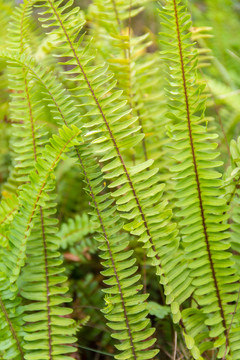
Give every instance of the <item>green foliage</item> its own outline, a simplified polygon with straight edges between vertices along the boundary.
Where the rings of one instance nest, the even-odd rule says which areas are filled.
[[[167,359],[211,359],[238,360],[240,356],[240,259],[239,171],[240,167],[239,112],[239,67],[238,40],[220,27],[225,18],[231,34],[239,28],[237,6],[234,2],[170,0],[162,1],[160,6],[150,0],[95,0],[91,3],[71,0],[25,0],[20,4],[3,0],[0,4],[1,27],[0,32],[0,124],[1,130],[0,173],[1,200],[0,207],[0,359],[49,360],[92,359],[95,351],[97,359],[127,359],[136,360]],[[157,19],[157,7],[161,15]]]

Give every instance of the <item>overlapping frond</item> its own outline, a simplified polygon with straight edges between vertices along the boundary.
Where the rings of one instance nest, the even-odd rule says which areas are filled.
[[[205,325],[210,328],[209,336],[215,340],[213,346],[220,347],[218,357],[223,357],[229,352],[234,360],[238,358],[238,351],[235,352],[235,328],[237,322],[235,317],[230,331],[229,329],[237,297],[238,283],[230,253],[228,240],[227,207],[226,200],[223,196],[221,174],[214,169],[223,164],[215,159],[220,155],[215,150],[216,144],[212,142],[217,136],[208,132],[204,124],[204,114],[205,100],[202,94],[203,87],[196,82],[197,54],[190,40],[191,34],[189,30],[191,25],[190,16],[186,11],[185,4],[179,0],[168,0],[161,11],[162,25],[165,31],[160,34],[167,38],[162,42],[165,47],[163,53],[169,72],[167,95],[169,102],[169,117],[172,121],[172,125],[169,129],[169,133],[172,139],[173,156],[177,164],[170,169],[174,174],[177,182],[176,191],[177,205],[180,209],[177,213],[181,230],[182,242],[186,258],[190,260],[189,266],[195,289],[193,296],[206,316]],[[201,340],[196,331],[199,321],[192,321],[192,333],[196,341]],[[205,351],[207,347],[212,345],[205,342],[200,347],[201,351]],[[193,348],[194,340],[190,347]]]
[[[52,201],[52,197],[49,193],[52,189],[52,172],[63,155],[72,145],[77,143],[80,130],[75,127],[71,129],[65,127],[59,130],[59,136],[55,135],[42,152],[42,158],[37,159],[36,168],[31,173],[29,177],[30,182],[22,186],[19,197],[19,211],[11,223],[8,236],[9,245],[2,256],[7,256],[7,263],[8,271],[5,272],[12,283],[16,281],[21,268],[26,262],[26,250],[30,260],[25,269],[25,281],[22,295],[32,302],[25,306],[25,313],[31,312],[21,318],[29,324],[25,327],[26,332],[25,339],[24,352],[26,351],[25,359],[51,359],[55,358],[66,359],[65,353],[74,352],[75,348],[64,344],[72,344],[75,339],[72,335],[75,331],[73,320],[62,317],[72,311],[59,305],[70,300],[61,296],[69,289],[58,285],[67,280],[65,276],[58,275],[63,271],[57,250],[59,246],[59,239],[55,235],[57,231],[56,227],[56,220],[50,216],[55,212],[55,205]],[[44,340],[44,346],[38,346]]]
[[[153,359],[159,350],[150,349],[155,342],[153,335],[154,329],[150,327],[150,320],[146,318],[148,313],[146,300],[148,295],[139,293],[143,286],[139,284],[140,275],[136,274],[138,268],[135,265],[136,260],[133,256],[133,251],[128,249],[129,242],[127,233],[122,232],[122,222],[116,212],[116,207],[113,200],[108,193],[105,193],[102,181],[102,174],[95,161],[90,162],[88,158],[79,153],[79,157],[90,197],[95,211],[93,214],[99,222],[99,226],[98,230],[99,234],[96,238],[100,243],[101,257],[103,260],[102,264],[106,269],[101,273],[108,278],[103,282],[110,286],[103,290],[107,295],[107,306],[103,311],[108,322],[108,326],[115,332],[111,335],[121,343],[115,346],[122,352],[114,357],[117,359]]]
[[[52,215],[56,212],[55,205],[55,196],[51,194],[43,207],[37,209],[34,221],[34,225],[27,243],[27,266],[24,268],[21,281],[21,295],[28,300],[29,304],[24,306],[24,314],[23,319],[26,323],[24,328],[25,332],[25,343],[24,348],[26,353],[25,358],[30,360],[55,359],[72,359],[65,354],[76,352],[75,348],[71,346],[76,340],[74,336],[76,329],[73,319],[69,316],[73,310],[63,305],[71,301],[70,297],[62,296],[68,291],[68,287],[63,284],[68,278],[62,274],[65,269],[61,266],[62,262],[58,251],[60,240],[56,235],[58,222]]]
[[[9,254],[8,265],[11,276],[11,282],[14,282],[19,274],[21,268],[25,262],[27,240],[30,234],[33,224],[33,220],[36,216],[36,212],[39,206],[44,206],[45,202],[48,198],[47,192],[49,185],[51,187],[51,176],[53,176],[52,172],[66,151],[75,144],[78,144],[78,138],[80,131],[77,127],[68,128],[65,126],[59,130],[59,136],[53,135],[50,141],[50,145],[46,145],[41,156],[36,164],[35,170],[33,170],[29,176],[30,182],[23,185],[19,198],[20,205],[19,212],[14,218],[9,231],[9,240],[11,252]]]

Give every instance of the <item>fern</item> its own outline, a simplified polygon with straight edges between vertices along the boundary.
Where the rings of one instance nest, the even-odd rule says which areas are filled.
[[[159,25],[155,18],[155,3],[148,0],[96,0],[81,11],[73,0],[25,0],[16,6],[14,1],[1,0],[0,72],[1,82],[0,120],[1,124],[0,184],[2,195],[0,206],[0,309],[1,324],[0,359],[55,360],[77,358],[90,359],[95,351],[104,358],[129,359],[181,358],[234,360],[240,358],[239,331],[239,200],[239,140],[231,140],[238,132],[238,69],[232,53],[237,57],[236,39],[229,42],[230,52],[224,53],[222,43],[218,50],[213,36],[210,44],[207,32],[212,24],[207,19],[223,0],[206,8],[206,19],[202,18],[201,1],[190,5],[196,23],[192,26],[186,0],[165,0]],[[221,137],[214,133],[222,131],[214,120],[216,114],[221,117],[224,141],[231,144],[231,166]],[[160,28],[160,43],[151,31]],[[162,51],[162,59],[158,52],[159,47]],[[220,53],[221,59],[213,58]]]
[[[89,164],[89,160],[79,157],[88,188],[89,194],[92,200],[95,211],[95,215],[99,221],[100,225],[98,240],[101,244],[99,248],[102,252],[103,264],[106,269],[102,273],[109,278],[103,282],[111,287],[103,290],[111,297],[108,301],[111,306],[108,305],[104,310],[105,316],[111,329],[119,332],[111,336],[121,341],[120,345],[116,345],[117,349],[122,350],[121,354],[114,357],[117,359],[153,359],[158,352],[157,350],[147,350],[155,343],[155,339],[151,339],[154,329],[149,327],[149,321],[145,318],[148,313],[146,301],[147,295],[138,294],[142,287],[138,284],[141,275],[135,275],[138,267],[134,266],[136,261],[132,256],[132,250],[124,251],[129,245],[126,234],[120,232],[122,225],[119,220],[119,216],[115,216],[116,207],[108,208],[113,201],[108,194],[100,195],[104,191],[104,187],[101,183],[102,176],[100,171],[96,171],[95,163]]]
[[[142,190],[150,184],[154,185],[157,181],[157,176],[153,182],[150,181],[149,174],[152,178],[156,175],[157,169],[155,169],[148,173],[140,174],[153,163],[150,160],[142,165],[137,166],[132,169],[132,174],[129,174],[121,154],[119,154],[120,159],[120,163],[123,168],[124,173],[128,175],[127,180],[135,181],[143,198],[143,205],[145,209],[146,203],[145,197],[151,194],[152,198],[151,202],[148,200],[151,211],[149,211],[149,219],[154,228],[155,244],[153,244],[153,241],[150,237],[150,244],[145,245],[151,258],[155,259],[153,264],[158,266],[158,275],[164,275],[162,282],[165,284],[172,283],[172,286],[167,287],[168,301],[170,303],[179,298],[180,304],[187,297],[192,288],[186,290],[186,285],[181,289],[177,286],[177,291],[174,295],[174,290],[176,286],[176,282],[173,277],[174,273],[173,269],[177,262],[182,262],[182,257],[175,263],[167,265],[172,255],[173,255],[171,251],[176,248],[176,243],[169,240],[175,235],[175,225],[173,224],[168,227],[162,227],[167,225],[169,216],[171,216],[171,212],[168,210],[164,210],[167,204],[165,201],[161,204],[157,204],[161,191],[158,197],[155,196],[157,192],[163,188],[163,185],[158,185],[152,188],[151,193],[149,192],[144,193]],[[133,209],[128,217],[127,213],[124,217],[131,219],[136,216],[138,210],[140,214],[140,221],[134,221],[126,228],[136,235],[141,235],[139,240],[146,242],[149,240],[148,225],[145,219],[145,215],[138,199],[136,190],[130,182],[131,186],[130,189],[134,196],[128,206],[120,206],[117,208],[124,211]],[[186,274],[186,267],[183,263],[179,269],[179,277],[177,281],[178,286],[182,283]],[[167,278],[163,268],[159,265],[160,261],[159,252],[165,257],[164,263],[169,273],[169,278]],[[179,319],[179,307],[173,306],[176,319]],[[122,175],[119,182],[115,181],[115,186],[120,185],[126,181]],[[157,239],[161,236],[160,229],[162,230],[163,243],[157,243]],[[161,245],[167,245],[169,241],[170,245],[168,255],[165,246],[161,249]],[[118,191],[119,196],[125,193],[126,184],[122,191]],[[163,213],[158,215],[159,221],[157,226],[156,216],[160,210]],[[109,169],[106,165],[105,171],[111,170],[111,164]],[[113,148],[111,158],[114,156],[115,149]],[[113,137],[112,142],[117,146],[115,139]],[[55,101],[56,109],[60,109]],[[132,198],[127,197],[124,201],[127,201]],[[151,208],[156,203],[156,209]],[[113,170],[118,165],[114,164]],[[121,124],[120,130],[124,127]],[[139,183],[144,181],[143,185]],[[135,227],[137,231],[133,231]],[[130,119],[130,124],[133,122]],[[115,119],[119,118],[117,115]],[[95,124],[94,120],[92,125]],[[62,118],[64,119],[63,113]]]
[[[216,338],[214,346],[220,347],[218,356],[223,357],[227,348],[232,345],[234,350],[235,335],[228,331],[234,306],[230,303],[237,300],[238,278],[235,274],[230,252],[226,252],[230,245],[227,241],[229,235],[226,231],[229,226],[225,223],[229,215],[223,213],[227,211],[226,200],[222,197],[223,193],[221,189],[222,182],[220,173],[212,169],[220,166],[223,163],[215,160],[219,154],[214,151],[216,144],[205,141],[217,138],[215,134],[209,134],[201,123],[204,121],[204,99],[201,99],[202,87],[196,84],[196,53],[189,39],[191,34],[188,30],[191,25],[190,18],[181,2],[177,0],[167,1],[166,7],[161,11],[162,17],[162,24],[169,32],[161,34],[171,41],[164,41],[166,48],[163,54],[166,59],[171,62],[169,89],[167,93],[170,111],[169,116],[172,120],[173,125],[169,130],[174,141],[172,145],[177,152],[174,156],[177,165],[170,169],[175,175],[177,183],[176,188],[177,206],[181,208],[177,215],[180,219],[182,241],[187,258],[191,259],[189,266],[195,287],[194,296],[206,316],[204,323],[210,327],[209,337]],[[194,328],[194,317],[191,317],[192,331]],[[228,349],[234,358],[238,356]],[[195,327],[199,325],[199,320],[195,322]],[[206,350],[205,343],[201,349]]]
[[[55,356],[75,352],[75,348],[68,345],[74,343],[76,339],[73,335],[75,332],[74,320],[65,317],[72,313],[72,309],[62,306],[63,304],[71,301],[71,298],[61,296],[69,290],[61,284],[67,280],[66,276],[61,275],[65,268],[60,267],[62,262],[59,258],[59,254],[57,250],[59,246],[59,238],[54,235],[56,222],[51,216],[55,211],[55,205],[50,196],[50,200],[35,221],[35,225],[28,242],[27,255],[31,260],[24,269],[22,277],[22,288],[21,295],[32,303],[25,306],[25,314],[23,318],[26,323],[25,329],[26,333],[25,338],[26,344],[24,347],[26,351],[25,359],[41,359],[46,358],[53,359]],[[40,340],[42,345],[42,351],[39,345]],[[31,278],[28,277],[31,272]],[[64,358],[70,358],[65,356]]]

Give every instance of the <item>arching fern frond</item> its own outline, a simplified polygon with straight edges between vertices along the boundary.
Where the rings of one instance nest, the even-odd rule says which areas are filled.
[[[150,328],[150,321],[146,317],[148,313],[146,300],[148,295],[139,293],[142,287],[139,283],[140,275],[136,275],[137,266],[134,266],[136,259],[132,256],[133,251],[128,249],[129,242],[127,234],[121,231],[122,227],[120,217],[116,213],[116,206],[109,206],[115,203],[108,193],[104,193],[104,186],[102,183],[102,173],[96,166],[96,161],[89,162],[89,157],[81,156],[79,151],[79,158],[93,206],[95,210],[94,215],[98,220],[100,225],[98,230],[99,234],[97,239],[101,244],[99,248],[102,252],[100,256],[103,260],[103,264],[106,269],[101,273],[109,279],[104,280],[105,284],[110,286],[103,291],[109,295],[109,301],[108,305],[103,311],[108,322],[108,326],[115,331],[113,337],[121,342],[115,346],[122,352],[114,357],[117,359],[130,359],[134,360],[141,359],[153,359],[159,350],[150,349],[155,342],[155,338],[151,338],[154,332],[154,328]]]
[[[61,159],[64,153],[69,150],[70,147],[79,143],[77,139],[80,133],[79,129],[73,126],[71,129],[64,126],[63,128],[59,130],[59,136],[54,135],[50,141],[50,145],[46,145],[45,149],[42,152],[42,156],[36,164],[36,172],[34,169],[29,176],[30,182],[23,186],[19,196],[20,205],[19,212],[15,217],[11,225],[9,232],[9,240],[11,252],[8,254],[9,258],[8,264],[10,275],[10,281],[14,282],[18,276],[21,268],[25,262],[27,238],[29,237],[38,206],[44,206],[45,202],[48,199],[47,192],[49,185],[51,190],[51,178],[53,170]]]
[[[214,151],[217,145],[210,141],[216,138],[215,134],[208,133],[206,128],[202,124],[204,120],[204,108],[205,100],[202,96],[202,87],[197,84],[196,80],[197,54],[190,41],[191,33],[189,29],[192,23],[183,2],[179,0],[168,0],[165,7],[161,10],[162,25],[167,31],[161,35],[167,38],[163,43],[165,49],[163,53],[169,68],[169,74],[167,95],[169,102],[169,115],[173,124],[169,129],[174,149],[175,166],[171,168],[177,180],[176,191],[177,205],[180,209],[177,214],[181,228],[182,242],[186,256],[190,261],[189,266],[195,289],[193,296],[197,301],[206,317],[205,323],[210,329],[209,336],[214,339],[214,347],[220,347],[218,357],[223,357],[225,353],[230,353],[233,359],[237,359],[238,355],[234,351],[235,336],[233,328],[236,324],[229,330],[235,301],[237,300],[238,278],[235,273],[227,240],[230,235],[225,231],[230,227],[226,223],[228,215],[223,212],[227,211],[226,201],[223,197],[221,174],[213,169],[222,165],[222,162],[216,160],[218,153]],[[192,326],[193,334],[197,334],[193,327],[197,328],[198,320]],[[203,352],[206,348],[206,343],[199,347]],[[195,337],[196,343],[201,338]]]
[[[65,354],[75,352],[77,349],[71,346],[76,340],[74,336],[76,329],[74,322],[69,316],[73,309],[62,306],[66,303],[71,301],[70,297],[62,296],[68,291],[68,287],[62,285],[68,278],[62,274],[64,269],[61,265],[60,255],[58,251],[60,239],[55,235],[57,231],[56,225],[58,221],[51,216],[55,213],[55,195],[49,195],[49,200],[46,200],[44,207],[37,210],[33,228],[27,244],[27,266],[24,268],[21,281],[21,295],[31,303],[24,307],[25,335],[25,343],[24,348],[26,352],[25,359],[30,360],[53,359],[57,356],[66,359],[72,359]],[[39,347],[40,340],[42,345]]]

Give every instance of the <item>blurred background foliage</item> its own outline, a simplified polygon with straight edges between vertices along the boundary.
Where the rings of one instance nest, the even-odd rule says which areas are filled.
[[[58,185],[58,216],[60,224],[60,233],[62,240],[61,247],[67,273],[69,277],[69,285],[73,299],[74,317],[78,322],[81,328],[79,332],[79,349],[78,354],[74,356],[79,360],[109,360],[113,358],[114,349],[109,330],[106,326],[101,310],[104,306],[104,295],[101,291],[102,284],[101,267],[98,257],[98,251],[94,239],[94,224],[88,214],[90,210],[89,201],[80,185],[82,181],[82,176],[69,160],[59,166],[56,173]],[[192,0],[188,2],[193,20],[193,33],[200,55],[199,70],[207,83],[208,101],[207,114],[209,119],[220,135],[219,144],[227,167],[228,163],[228,142],[239,135],[240,123],[240,1],[234,0]],[[150,311],[153,324],[157,329],[158,344],[161,349],[164,343],[164,349],[161,353],[161,359],[172,359],[175,332],[170,317],[168,308],[164,303],[164,297],[159,298],[158,280],[151,272],[153,271],[146,262],[147,278],[145,286],[150,294]],[[2,197],[10,197],[11,180],[6,187],[5,183],[11,173],[11,157],[9,139],[10,124],[14,123],[14,119],[10,119],[8,110],[9,95],[5,73],[6,63],[0,62],[0,182]],[[132,26],[134,35],[141,35],[149,31],[152,43],[148,48],[149,54],[157,54],[160,50],[158,33],[161,29],[157,9],[160,4],[156,1],[146,3],[145,10],[132,19]],[[0,24],[0,50],[6,48],[6,30],[13,8],[22,1],[12,0],[1,0]],[[43,65],[45,60],[43,52],[51,52],[51,46],[46,42],[41,29],[34,20],[32,24],[35,38],[30,39],[36,52],[36,56]],[[81,7],[88,21],[87,27],[90,35],[92,30],[91,17],[92,5],[90,0],[75,0],[75,4]],[[191,359],[184,348],[183,341],[179,338],[178,347],[178,359]],[[54,122],[49,121],[48,125],[50,133],[54,131]],[[160,64],[159,71],[160,76],[164,77],[164,71]],[[143,258],[141,253],[137,254],[141,266]],[[48,62],[46,66],[54,66],[54,64]],[[48,119],[52,118],[49,112]]]

